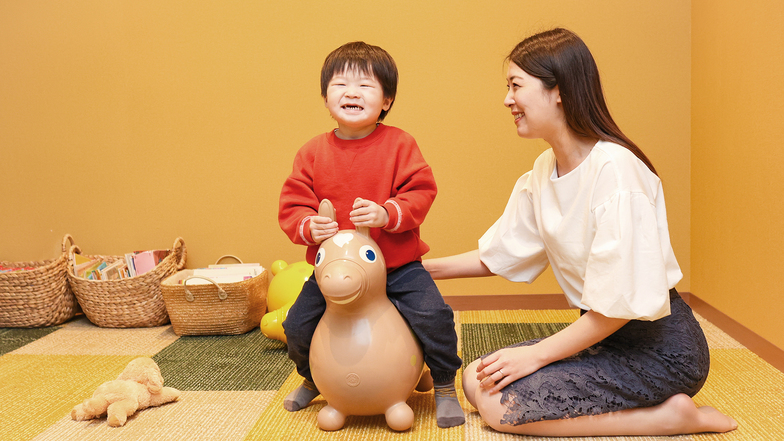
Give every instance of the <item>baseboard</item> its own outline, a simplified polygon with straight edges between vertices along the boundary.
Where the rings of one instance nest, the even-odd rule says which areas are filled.
[[[778,347],[728,316],[695,295],[691,293],[689,303],[692,309],[718,327],[740,343],[769,363],[780,371],[784,372],[784,349]]]
[[[571,309],[563,294],[521,294],[519,295],[482,295],[460,296],[444,296],[445,301],[455,310],[461,311],[478,310],[526,309]]]
[[[680,292],[681,296],[692,309],[718,327],[740,343],[779,370],[784,372],[784,349],[778,347],[755,333],[690,292]],[[570,309],[563,294],[520,294],[518,295],[506,295],[444,296],[445,301],[455,310],[459,311],[480,310],[525,309]]]

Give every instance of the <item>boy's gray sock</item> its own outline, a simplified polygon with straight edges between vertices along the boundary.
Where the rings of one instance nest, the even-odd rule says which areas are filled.
[[[437,415],[437,425],[442,428],[447,428],[461,425],[465,423],[465,416],[457,397],[454,380],[451,383],[434,385],[434,390]]]
[[[315,384],[311,381],[305,379],[299,387],[293,391],[284,399],[283,406],[287,411],[294,412],[308,406],[308,405],[314,398],[320,394]]]

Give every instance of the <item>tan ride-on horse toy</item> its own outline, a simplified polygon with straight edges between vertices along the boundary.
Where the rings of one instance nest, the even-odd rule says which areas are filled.
[[[325,431],[342,429],[347,415],[385,415],[388,426],[394,430],[401,431],[409,429],[413,425],[414,415],[406,401],[413,390],[426,391],[433,387],[429,371],[423,371],[423,354],[420,346],[409,326],[386,295],[386,268],[384,259],[376,243],[370,236],[367,227],[356,230],[342,230],[321,244],[315,262],[315,277],[326,301],[326,310],[315,331],[310,350],[310,361],[313,380],[328,404],[318,413],[318,426]],[[319,206],[319,215],[335,219],[335,211],[330,201],[324,199]]]

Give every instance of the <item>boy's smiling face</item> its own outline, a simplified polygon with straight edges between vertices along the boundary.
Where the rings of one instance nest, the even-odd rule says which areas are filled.
[[[371,73],[365,74],[357,69],[349,69],[333,76],[328,84],[325,99],[325,104],[331,115],[338,122],[337,137],[344,139],[360,139],[372,133],[375,128],[382,111],[390,108],[393,100],[385,97],[380,82]]]

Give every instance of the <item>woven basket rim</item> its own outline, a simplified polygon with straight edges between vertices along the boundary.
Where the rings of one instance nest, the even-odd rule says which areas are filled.
[[[0,266],[9,267],[30,267],[33,269],[27,269],[0,273],[0,278],[12,277],[14,275],[19,275],[19,273],[26,273],[28,274],[38,272],[42,273],[47,272],[61,265],[62,261],[67,257],[62,255],[55,259],[51,259],[40,261],[0,261]]]
[[[69,234],[65,234],[62,240],[61,248],[62,250],[59,256],[55,258],[35,261],[0,261],[0,266],[12,267],[33,267],[33,269],[0,273],[0,278],[13,278],[14,275],[27,274],[38,272],[42,273],[56,268],[62,265],[62,261],[68,257],[68,242],[73,243],[73,237]]]
[[[164,279],[170,275],[161,276],[161,273],[166,272],[166,266],[164,262],[171,260],[175,257],[179,248],[182,249],[179,262],[174,263],[175,273],[184,267],[186,258],[186,248],[182,238],[178,237],[175,242],[168,255],[158,264],[151,270],[143,274],[127,278],[111,280],[99,280],[87,279],[77,276],[73,271],[73,267],[68,265],[68,272],[69,280],[81,282],[98,284],[105,283],[118,283],[122,285],[120,282],[131,283],[137,283],[142,280],[149,279],[153,280],[158,279]],[[124,259],[125,255],[106,255],[82,254],[80,249],[77,245],[72,245],[69,250],[68,257],[75,252],[85,257],[93,259],[100,259],[106,261],[114,261]]]
[[[0,326],[9,327],[38,327],[58,325],[74,317],[79,311],[79,304],[68,281],[67,272],[67,242],[73,243],[73,238],[67,233],[62,240],[62,253],[58,258],[32,262],[22,262],[2,261],[3,266],[11,265],[22,266],[38,266],[33,269],[0,273],[0,279],[3,297],[15,299],[10,308],[6,308],[5,304],[0,305]],[[17,301],[21,301],[23,306],[19,307]]]
[[[267,308],[267,292],[270,272],[265,269],[262,273],[250,279],[236,282],[193,285],[187,286],[193,295],[193,301],[187,301],[185,285],[171,283],[161,284],[161,291],[171,322],[173,331],[178,335],[236,335],[248,332],[258,327]],[[182,270],[166,279],[175,279],[182,276],[184,272],[193,270]],[[222,300],[216,295],[222,289],[228,297]]]
[[[141,275],[122,279],[108,280],[89,280],[75,275],[72,265],[68,265],[68,279],[75,295],[88,319],[95,324],[101,327],[123,328],[160,326],[170,322],[161,291],[161,281],[184,266],[187,258],[187,249],[182,238],[178,237],[175,241],[170,253],[157,265],[151,270]],[[86,257],[106,259],[112,261],[125,258],[124,256],[108,255],[83,255]],[[81,255],[81,249],[74,244],[69,251],[69,256],[77,252]]]

